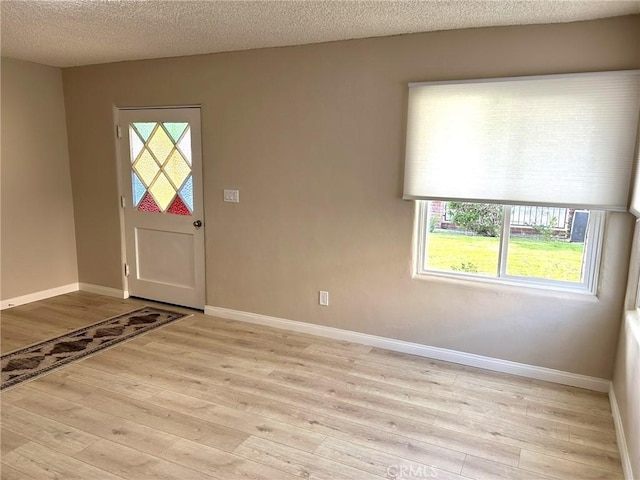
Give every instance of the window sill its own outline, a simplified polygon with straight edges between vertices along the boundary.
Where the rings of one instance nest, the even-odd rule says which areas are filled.
[[[476,288],[494,290],[504,288],[510,290],[525,290],[531,293],[564,298],[579,298],[583,300],[599,301],[597,295],[586,288],[557,285],[548,285],[524,281],[520,281],[502,278],[497,278],[436,271],[415,272],[412,276],[413,279],[421,281],[431,281],[447,283]]]

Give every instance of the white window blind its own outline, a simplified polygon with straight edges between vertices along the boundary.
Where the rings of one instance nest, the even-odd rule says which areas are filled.
[[[409,95],[404,193],[404,199],[440,199],[513,204],[556,205],[626,211],[633,163],[640,99],[640,70],[451,82],[410,84]]]

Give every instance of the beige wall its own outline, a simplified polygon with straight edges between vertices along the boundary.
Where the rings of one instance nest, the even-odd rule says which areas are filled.
[[[640,220],[636,225],[632,253],[626,303],[629,310],[625,314],[620,334],[613,382],[613,386],[630,458],[632,473],[629,477],[635,479],[640,478],[640,313],[635,309],[638,284],[640,276]]]
[[[640,342],[640,315],[636,313],[629,313],[625,317],[619,343],[614,380],[614,389],[630,459],[631,467],[633,473],[630,478],[635,479],[640,477]]]
[[[303,46],[72,68],[63,70],[77,231],[80,281],[121,289],[119,216],[112,106],[202,105],[208,305],[315,323],[599,377],[611,378],[626,278],[632,222],[626,214],[609,215],[599,298],[457,281],[411,279],[413,203],[401,200],[407,89],[407,82],[416,81],[637,68],[640,64],[637,47],[640,33],[640,16],[570,24],[461,30]],[[241,204],[222,203],[223,188],[241,189]],[[316,305],[319,289],[330,291],[331,305],[327,308]]]
[[[2,58],[1,65],[1,234],[1,299],[5,300],[24,295],[78,282],[73,207],[61,71],[59,69],[22,61]]]

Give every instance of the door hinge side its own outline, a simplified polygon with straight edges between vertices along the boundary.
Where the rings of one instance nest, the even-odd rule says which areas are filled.
[[[121,196],[120,199],[120,203],[122,208],[125,208],[126,206],[126,200],[124,196]]]
[[[124,263],[124,273],[125,277],[128,277],[130,272],[128,263]]]
[[[121,139],[122,137],[122,132],[121,127],[118,123],[116,126],[116,134],[118,139]]]

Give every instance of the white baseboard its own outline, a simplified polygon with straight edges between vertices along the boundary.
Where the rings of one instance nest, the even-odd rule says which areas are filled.
[[[631,460],[625,436],[624,428],[617,401],[613,385],[612,383],[609,393],[610,404],[615,427],[617,444],[620,454],[625,480],[634,480],[634,478],[632,469]]]
[[[33,302],[76,291],[80,288],[78,282],[69,284],[49,289],[20,296],[0,301],[0,310]]]
[[[609,392],[610,382],[609,380],[520,363],[436,347],[330,327],[300,322],[258,314],[211,306],[205,306],[204,314],[208,315],[304,333],[339,340],[347,341],[454,363],[556,383],[578,387],[601,392]]]
[[[80,290],[92,293],[120,298],[124,299],[129,297],[129,292],[108,287],[83,283],[74,283],[66,285],[17,297],[0,301],[0,310],[29,303]]]
[[[129,298],[129,292],[125,290],[116,289],[109,287],[84,283],[79,283],[79,290],[84,291],[91,293],[108,296],[124,299]]]

